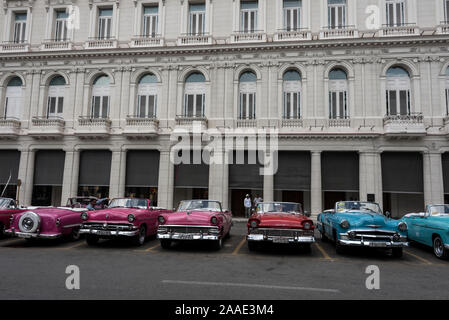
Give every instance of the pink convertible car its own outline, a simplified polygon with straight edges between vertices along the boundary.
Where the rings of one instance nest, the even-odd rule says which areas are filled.
[[[73,240],[79,239],[79,232],[82,221],[80,216],[81,212],[86,211],[86,209],[75,209],[63,207],[27,207],[22,213],[11,215],[10,222],[10,228],[5,231],[6,234],[31,240],[36,238],[53,239],[65,236],[69,237]]]
[[[89,245],[93,245],[97,243],[100,238],[108,239],[121,237],[124,238],[131,238],[136,245],[142,245],[145,241],[146,237],[151,236],[156,234],[158,227],[158,216],[163,213],[172,212],[163,208],[150,207],[150,203],[148,199],[127,198],[116,198],[111,201],[107,209],[95,211],[90,211],[82,213],[83,225],[80,232],[86,235],[86,240]]]
[[[168,214],[163,214],[159,216],[159,222],[158,237],[163,248],[169,248],[173,241],[196,240],[204,240],[211,241],[217,250],[221,248],[223,244],[223,239],[229,235],[232,224],[232,212],[222,209],[220,201],[202,200],[186,200],[181,202],[176,212]]]
[[[22,212],[26,210],[26,209],[18,207],[16,202],[14,199],[10,198],[0,198],[0,237],[1,239],[4,235],[6,230],[10,228],[10,224],[11,216]]]

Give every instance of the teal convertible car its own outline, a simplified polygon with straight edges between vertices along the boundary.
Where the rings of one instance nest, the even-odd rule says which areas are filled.
[[[410,240],[432,247],[436,257],[440,259],[445,259],[449,258],[449,205],[426,205],[426,212],[416,213],[411,213],[404,216],[402,220],[408,225],[408,236]]]
[[[395,220],[391,219],[383,214],[378,204],[374,203],[354,201],[343,201],[335,203],[335,210],[327,210],[317,216],[317,227],[321,234],[322,240],[330,239],[335,243],[337,253],[343,253],[345,248],[351,246],[379,248],[384,250],[389,249],[394,257],[401,257],[403,252],[403,247],[408,246],[407,237],[407,226],[405,222]]]

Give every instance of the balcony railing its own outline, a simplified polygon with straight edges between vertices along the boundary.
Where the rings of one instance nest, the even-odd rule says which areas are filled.
[[[97,49],[112,48],[116,48],[117,46],[117,40],[114,38],[88,38],[90,39],[86,41],[85,46],[86,49]]]
[[[97,118],[90,116],[80,116],[79,119],[79,125],[82,126],[99,127],[106,126],[110,126],[111,124],[111,120],[108,118]]]
[[[351,120],[348,118],[337,118],[335,119],[328,119],[328,127],[332,128],[345,127],[350,127],[351,125]]]
[[[212,44],[213,40],[212,36],[208,34],[204,33],[202,34],[185,34],[181,35],[178,39],[178,45],[203,45]]]
[[[124,130],[124,135],[130,138],[150,137],[154,136],[158,133],[159,125],[159,121],[154,117],[141,117],[137,115],[128,115],[126,119],[126,126]]]
[[[3,42],[0,46],[0,51],[4,53],[13,52],[25,52],[29,51],[29,43],[24,41],[25,42],[19,42],[9,41],[5,41],[7,42]]]
[[[64,132],[65,122],[61,117],[43,117],[37,116],[32,118],[32,125],[29,131],[30,135],[36,138],[42,138],[44,139],[48,137],[55,137],[62,136]]]
[[[320,32],[320,39],[327,39],[348,38],[354,38],[358,37],[358,31],[355,26],[337,26],[333,27],[331,26],[327,26],[322,28]]]
[[[236,128],[256,128],[257,126],[257,120],[255,119],[239,119],[237,120],[236,121]]]
[[[193,128],[193,124],[199,123],[203,129],[207,128],[207,124],[208,122],[207,118],[203,115],[198,116],[194,116],[178,115],[175,120],[176,122],[176,126],[178,127],[182,127]]]
[[[449,21],[442,21],[441,20],[440,25],[437,26],[437,33],[442,34],[448,34],[449,32]]]
[[[424,125],[424,121],[422,113],[411,113],[407,115],[386,115],[384,118],[384,131],[387,136],[399,136],[403,135],[408,136],[418,136],[426,134],[426,130]]]
[[[421,113],[411,113],[407,115],[386,115],[384,118],[384,124],[396,123],[407,124],[419,124],[423,123],[423,114]]]
[[[266,33],[262,31],[259,31],[256,30],[252,31],[238,31],[231,35],[231,43],[248,42],[265,42],[266,40]]]
[[[291,30],[283,29],[279,30],[275,33],[274,37],[274,41],[294,41],[307,40],[311,40],[311,31],[307,29],[303,29],[297,28],[299,29],[289,29]]]
[[[299,119],[282,119],[281,123],[281,127],[284,128],[299,128],[303,127],[303,120],[298,118]]]
[[[20,132],[21,124],[20,120],[16,118],[9,117],[7,118],[0,119],[0,138],[7,138],[16,137],[18,136]]]
[[[380,31],[381,36],[408,36],[419,35],[419,28],[413,23],[409,23],[411,24],[403,24],[393,25],[389,24],[383,25],[382,29]]]
[[[41,46],[41,50],[46,51],[54,51],[67,50],[71,50],[73,45],[70,39],[47,39],[49,40],[44,40],[43,44]]]
[[[37,116],[32,118],[32,124],[33,126],[42,127],[64,127],[65,123],[65,121],[60,117],[43,117]]]
[[[146,35],[136,36],[131,39],[130,47],[150,47],[163,46],[164,44],[164,39],[159,34],[156,34],[152,35]]]
[[[75,134],[81,138],[85,138],[87,139],[91,138],[96,139],[101,139],[109,136],[111,128],[112,121],[108,118],[94,118],[90,116],[80,116],[78,122],[78,127],[76,130]]]

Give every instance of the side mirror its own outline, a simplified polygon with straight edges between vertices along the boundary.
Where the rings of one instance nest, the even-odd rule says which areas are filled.
[[[388,210],[387,212],[386,210],[385,215],[387,218],[391,218],[391,214]]]

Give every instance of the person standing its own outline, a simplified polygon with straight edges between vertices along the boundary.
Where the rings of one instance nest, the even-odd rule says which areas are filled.
[[[245,215],[247,219],[248,218],[252,215],[251,214],[252,202],[250,197],[249,194],[246,194],[246,196],[244,200]]]
[[[256,197],[254,199],[254,208],[257,209],[257,205],[262,202],[263,202],[263,200],[258,193],[257,195],[256,193]]]

